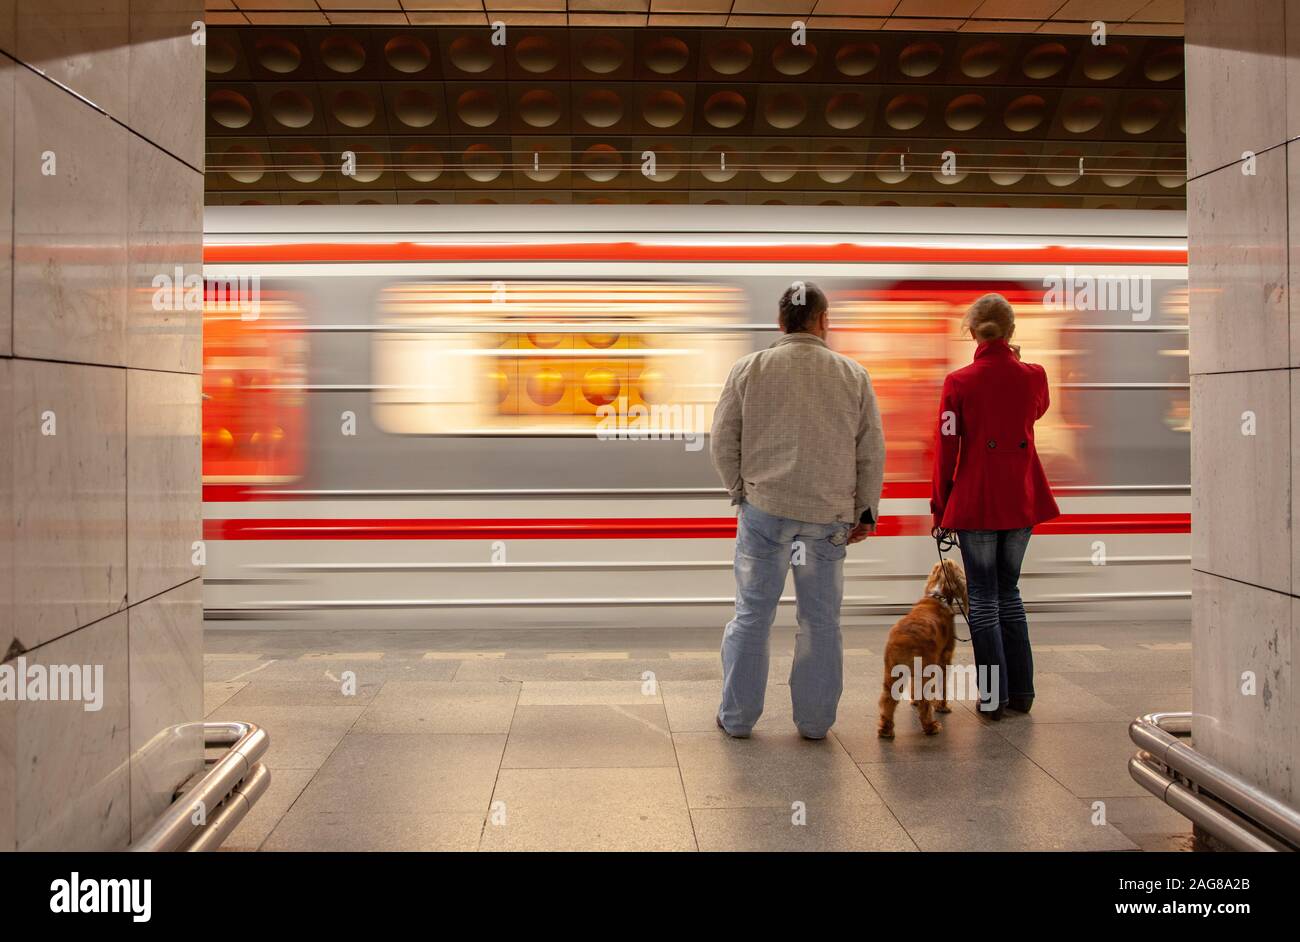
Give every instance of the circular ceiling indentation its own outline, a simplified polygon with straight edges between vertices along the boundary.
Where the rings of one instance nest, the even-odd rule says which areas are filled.
[[[906,93],[895,96],[886,106],[885,115],[886,121],[893,129],[901,131],[912,130],[924,122],[927,111],[927,101],[922,95]]]
[[[385,162],[384,157],[368,144],[356,144],[351,147],[356,156],[356,167],[351,179],[357,182],[366,183],[376,182],[385,170]]]
[[[1137,179],[1137,175],[1128,171],[1137,167],[1136,154],[1129,150],[1121,150],[1106,158],[1114,161],[1117,169],[1102,174],[1101,179],[1104,185],[1113,188],[1122,188],[1128,186]]]
[[[437,119],[438,105],[432,95],[419,88],[403,88],[394,96],[394,112],[400,123],[413,128],[423,128],[429,126]]]
[[[399,35],[389,39],[384,47],[385,58],[391,68],[399,72],[410,74],[421,72],[428,66],[432,58],[432,54],[428,46],[418,37]]]
[[[624,44],[617,39],[609,36],[595,36],[585,41],[580,48],[578,58],[583,68],[592,73],[604,75],[618,70],[625,63],[626,51]]]
[[[783,130],[795,128],[804,121],[807,113],[807,102],[804,95],[796,91],[780,91],[768,96],[764,104],[764,118],[770,126]]]
[[[1167,45],[1156,50],[1149,56],[1144,64],[1144,74],[1150,81],[1157,82],[1170,81],[1183,73],[1185,66],[1183,45],[1179,43]]]
[[[590,146],[584,151],[581,160],[582,173],[593,182],[606,183],[614,180],[618,175],[621,169],[621,158],[617,150],[611,144],[599,143]]]
[[[1051,185],[1057,187],[1064,187],[1072,185],[1080,180],[1081,176],[1078,171],[1078,161],[1083,155],[1079,150],[1068,149],[1059,152],[1046,160],[1045,165],[1051,168],[1044,175],[1047,182]]]
[[[332,114],[337,121],[345,126],[358,129],[368,127],[374,120],[377,113],[375,103],[369,95],[359,89],[344,89],[336,94],[332,103]]]
[[[831,96],[827,101],[824,113],[827,124],[838,130],[850,130],[857,127],[864,122],[867,116],[867,100],[865,95],[859,92],[841,92]]]
[[[231,89],[220,89],[210,93],[208,99],[208,108],[210,117],[222,126],[231,129],[239,129],[245,127],[251,122],[253,113],[252,105],[244,95]]]
[[[525,166],[524,173],[527,178],[535,182],[545,183],[550,182],[558,178],[562,171],[561,163],[562,159],[549,144],[542,143],[534,146],[531,158],[526,154],[524,158],[528,161]]]
[[[945,110],[945,122],[951,130],[963,132],[973,130],[983,122],[987,114],[987,103],[982,95],[975,93],[968,93],[954,98],[947,106]]]
[[[960,64],[961,72],[970,79],[981,79],[991,77],[1003,68],[1007,58],[1006,48],[1003,43],[996,41],[986,41],[972,45],[961,55]]]
[[[943,58],[943,48],[936,42],[924,40],[909,44],[899,54],[898,65],[900,72],[911,78],[922,78],[930,75],[939,69]]]
[[[360,70],[364,66],[366,59],[365,50],[358,41],[348,36],[330,36],[321,41],[319,47],[322,62],[335,73],[350,74]]]
[[[752,65],[754,54],[753,46],[746,40],[736,37],[730,37],[721,40],[712,46],[707,55],[708,65],[717,73],[723,75],[735,75],[743,72]]]
[[[1168,111],[1168,107],[1162,99],[1151,96],[1131,99],[1124,107],[1121,114],[1120,123],[1122,130],[1131,135],[1141,135],[1149,132],[1157,127]]]
[[[1083,96],[1068,104],[1062,114],[1062,126],[1071,133],[1080,134],[1090,132],[1100,125],[1105,115],[1104,103],[1098,96]]]
[[[550,37],[538,35],[529,35],[519,41],[515,48],[515,58],[520,67],[529,73],[542,74],[554,70],[560,61],[560,51],[558,46]]]
[[[268,71],[283,75],[291,73],[298,69],[302,60],[302,53],[297,45],[285,38],[264,35],[255,42],[255,54],[260,65]]]
[[[266,161],[264,155],[248,145],[237,144],[230,147],[224,152],[222,161],[228,168],[226,172],[231,179],[238,183],[251,184],[260,181],[267,169]]]
[[[219,75],[228,73],[234,69],[238,61],[238,52],[233,44],[220,37],[208,37],[206,47],[205,66],[207,73]]]
[[[661,89],[650,93],[643,101],[642,114],[645,121],[653,127],[664,129],[677,125],[685,116],[686,106],[684,98],[677,92],[670,89]]]
[[[444,167],[443,159],[432,145],[424,143],[413,143],[402,149],[399,159],[406,177],[417,183],[429,183],[438,179],[442,174]]]
[[[457,100],[457,115],[463,123],[472,127],[480,128],[489,127],[497,121],[501,112],[500,102],[494,93],[486,89],[472,89],[462,93]]]
[[[726,162],[726,148],[720,144],[714,144],[706,150],[704,163],[705,167],[701,172],[702,176],[711,183],[725,183],[734,178],[738,172],[733,165]]]
[[[268,104],[271,117],[281,125],[288,128],[299,129],[310,125],[315,117],[313,101],[295,87],[283,87],[278,89],[270,96]]]
[[[795,77],[805,74],[814,66],[817,56],[817,50],[815,46],[809,43],[801,45],[785,42],[780,42],[774,48],[771,55],[771,62],[774,69],[781,74],[790,77]]]
[[[554,125],[559,119],[562,113],[562,105],[557,95],[548,89],[539,89],[535,88],[526,92],[518,99],[517,108],[519,116],[531,127],[544,128]]]
[[[462,166],[466,175],[476,182],[486,183],[494,180],[501,175],[504,163],[502,156],[494,147],[485,143],[475,143],[466,148],[462,155]]]
[[[1021,169],[1025,166],[1026,155],[1023,150],[1016,148],[1006,148],[999,151],[993,162],[996,169],[991,170],[988,174],[989,180],[998,186],[1010,186],[1020,182],[1027,175],[1027,169]]]
[[[301,142],[296,142],[288,145],[286,163],[290,166],[285,172],[291,179],[300,184],[309,184],[317,182],[324,174],[324,161],[322,156],[315,147]]]
[[[836,144],[826,148],[818,155],[817,162],[819,166],[817,173],[818,177],[825,183],[838,185],[847,182],[857,170],[855,158],[849,148],[843,145]]]
[[[854,41],[843,44],[835,55],[835,67],[840,74],[849,77],[861,77],[873,71],[879,63],[880,49],[875,43],[864,41]]]
[[[900,147],[883,150],[879,159],[882,168],[875,170],[875,176],[883,183],[890,185],[901,183],[910,177],[912,171],[905,169],[905,153]]]
[[[623,117],[624,108],[622,99],[614,90],[600,88],[586,92],[579,101],[577,105],[578,116],[591,127],[605,129],[617,124]]]
[[[760,157],[759,166],[759,175],[764,181],[774,184],[779,184],[787,182],[794,177],[799,169],[795,166],[796,156],[793,148],[785,145],[778,145],[766,149]]]
[[[1063,44],[1056,42],[1047,42],[1036,46],[1027,53],[1022,64],[1022,70],[1026,77],[1037,80],[1043,80],[1053,77],[1065,67],[1069,57],[1068,51]]]
[[[1110,43],[1100,46],[1090,46],[1084,54],[1083,73],[1089,79],[1095,81],[1106,81],[1114,78],[1123,72],[1129,59],[1129,51],[1126,46]]]
[[[679,38],[671,36],[661,36],[650,42],[644,50],[644,60],[647,67],[657,74],[670,75],[681,71],[689,61],[689,50],[685,42]]]
[[[494,57],[490,45],[479,36],[461,35],[452,41],[448,48],[448,56],[454,67],[464,73],[477,74],[487,71],[493,65]]]
[[[932,172],[933,179],[942,185],[949,186],[959,184],[969,176],[969,171],[963,169],[964,165],[963,160],[969,154],[965,149],[951,147],[946,149],[952,154],[944,153],[941,158],[941,169]],[[948,163],[953,172],[947,174],[943,170],[943,163]]]
[[[655,154],[655,172],[646,178],[656,183],[665,183],[675,178],[681,171],[683,164],[681,157],[671,145],[666,144],[651,148]]]
[[[710,96],[705,102],[703,110],[704,118],[712,127],[720,129],[729,129],[739,125],[746,115],[748,102],[739,93],[732,91],[719,91]]]
[[[1032,93],[1018,97],[1009,103],[1004,114],[1004,124],[1009,130],[1019,133],[1024,133],[1035,129],[1046,117],[1046,101],[1041,97]]]

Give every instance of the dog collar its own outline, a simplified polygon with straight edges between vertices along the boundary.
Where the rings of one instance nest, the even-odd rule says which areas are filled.
[[[929,592],[929,597],[940,601],[951,610],[955,610],[955,599],[947,597],[937,592]]]

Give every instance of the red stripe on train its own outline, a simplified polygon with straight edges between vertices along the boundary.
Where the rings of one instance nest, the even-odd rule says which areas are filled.
[[[205,519],[203,537],[207,540],[412,540],[629,539],[733,539],[737,524],[733,517],[653,518],[538,518],[295,519]],[[1068,514],[1034,528],[1037,534],[1137,534],[1190,532],[1190,514],[1157,513],[1149,514]],[[917,536],[930,534],[930,516],[883,516],[878,533],[883,536]]]
[[[329,499],[329,493],[296,492],[291,490],[280,491],[271,486],[206,484],[202,488],[202,500],[206,503],[310,500]],[[888,499],[907,499],[930,498],[932,486],[927,482],[886,482],[883,488],[882,497]],[[370,495],[387,497],[393,499],[422,499],[420,494],[403,495],[399,492],[385,495]],[[474,497],[472,492],[462,496],[466,499]]]
[[[264,244],[219,243],[204,246],[205,264],[486,261],[800,262],[809,263],[1066,263],[1187,265],[1187,248],[1159,248],[1079,247],[1048,245],[1023,248],[838,244],[826,245],[686,245],[631,243],[523,243],[435,244],[404,242],[318,242]]]

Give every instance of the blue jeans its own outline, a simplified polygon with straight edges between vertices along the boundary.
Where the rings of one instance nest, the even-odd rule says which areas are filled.
[[[1008,703],[1009,697],[1032,699],[1034,695],[1032,654],[1029,640],[1027,618],[1018,585],[1021,567],[1032,528],[1009,530],[959,530],[958,537],[968,584],[970,629],[974,656],[978,671],[982,709],[991,710]]]
[[[843,687],[843,657],[839,615],[843,592],[843,564],[851,523],[814,524],[771,515],[746,502],[740,503],[735,557],[736,615],[725,628],[721,651],[724,684],[718,717],[728,734],[747,736],[763,711],[769,668],[769,637],[788,572],[793,563],[798,628],[792,669],[789,680],[795,724],[804,736],[822,739],[833,724]]]

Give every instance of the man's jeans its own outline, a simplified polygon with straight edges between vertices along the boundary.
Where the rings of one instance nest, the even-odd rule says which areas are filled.
[[[1011,530],[959,530],[958,537],[968,584],[970,629],[974,656],[979,676],[981,709],[991,710],[1008,703],[1008,697],[1033,700],[1033,666],[1026,615],[1018,586],[1021,567],[1031,532],[1031,527]]]
[[[725,630],[722,644],[723,690],[719,718],[728,734],[747,736],[763,711],[769,668],[769,636],[789,569],[793,563],[798,628],[790,684],[794,719],[800,733],[811,738],[823,738],[835,720],[843,685],[843,660],[840,621],[846,541],[852,528],[851,523],[813,524],[767,514],[751,504],[740,503],[735,561],[736,614]]]

